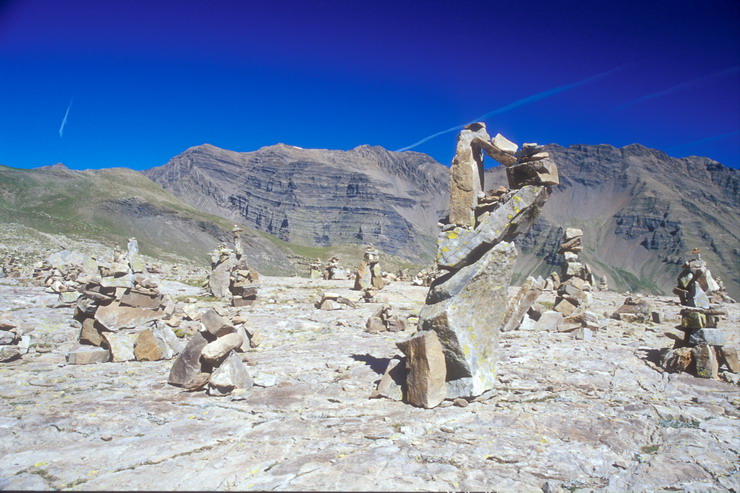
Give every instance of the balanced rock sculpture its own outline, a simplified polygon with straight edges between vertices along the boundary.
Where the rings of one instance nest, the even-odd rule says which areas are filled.
[[[517,254],[513,239],[532,225],[550,194],[550,187],[559,183],[556,167],[542,147],[535,144],[525,144],[522,150],[499,134],[491,140],[484,123],[472,123],[460,132],[451,172],[450,215],[438,238],[437,265],[441,271],[430,287],[425,305],[420,314],[419,328],[422,333],[434,333],[434,337],[425,334],[422,351],[410,351],[415,344],[404,342],[397,344],[407,357],[406,367],[411,371],[407,380],[406,398],[410,403],[427,408],[434,407],[446,398],[473,397],[493,388],[498,348],[499,333],[512,315],[509,309],[507,291]],[[483,194],[483,152],[506,166],[509,185]],[[429,392],[419,392],[420,375],[438,374],[442,365],[435,364],[429,372],[430,362],[439,361],[430,354],[436,346],[435,337],[444,356],[445,392],[440,392],[436,377],[422,384]],[[515,310],[517,318],[521,310]]]

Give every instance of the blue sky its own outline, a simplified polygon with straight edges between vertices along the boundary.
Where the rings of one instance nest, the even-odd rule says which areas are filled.
[[[79,1],[0,0],[0,165],[28,168],[61,162],[74,169],[120,166],[143,169],[159,165],[191,146],[206,143],[241,152],[280,142],[308,148],[349,149],[362,144],[380,145],[392,150],[407,148],[435,134],[451,129],[412,148],[449,165],[454,152],[456,127],[483,116],[492,134],[499,132],[516,142],[625,145],[636,142],[677,156],[704,155],[734,167],[740,167],[740,4],[735,1],[555,1],[322,1]]]

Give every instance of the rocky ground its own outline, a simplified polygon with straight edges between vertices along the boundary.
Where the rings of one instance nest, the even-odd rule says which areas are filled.
[[[663,372],[655,364],[658,350],[674,343],[665,333],[678,334],[679,306],[673,297],[649,297],[655,311],[662,313],[662,323],[635,324],[613,320],[589,340],[575,339],[571,333],[511,331],[502,335],[496,388],[462,408],[447,401],[430,411],[383,398],[369,399],[390,357],[401,354],[394,344],[414,332],[370,334],[364,332],[365,321],[379,306],[376,302],[334,311],[317,310],[313,304],[328,290],[357,301],[359,292],[349,290],[353,282],[263,277],[258,304],[240,311],[249,316],[248,326],[259,328],[265,342],[246,354],[253,378],[276,377],[277,384],[226,397],[208,397],[204,392],[190,393],[166,384],[172,361],[113,363],[80,366],[66,365],[65,354],[76,346],[79,329],[70,308],[49,308],[57,296],[17,279],[0,279],[0,315],[14,318],[31,338],[31,351],[19,360],[0,364],[0,489],[295,490],[417,490],[580,491],[740,490],[740,387],[725,382]],[[396,281],[377,295],[401,315],[419,314],[427,289]],[[172,281],[159,283],[162,291],[180,298],[193,296],[202,309],[212,305],[198,288]],[[720,323],[734,346],[739,344],[740,306],[727,304],[728,316]],[[598,292],[592,311],[611,313],[624,302],[625,293]],[[555,294],[549,291],[539,300],[552,303]]]

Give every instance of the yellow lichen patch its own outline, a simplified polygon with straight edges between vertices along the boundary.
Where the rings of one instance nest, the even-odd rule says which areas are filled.
[[[458,234],[454,231],[452,231],[448,233],[447,236],[448,239],[454,239],[458,238]]]
[[[515,202],[519,202],[521,201],[521,197],[517,196],[515,196],[514,199]]]
[[[442,246],[441,251],[446,253],[449,252],[449,248],[447,247],[443,247]]]
[[[507,219],[511,220],[513,217],[513,215],[511,214],[507,214]]]

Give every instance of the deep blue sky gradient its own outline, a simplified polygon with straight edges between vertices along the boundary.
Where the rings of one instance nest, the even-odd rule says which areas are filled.
[[[0,165],[29,168],[61,162],[74,169],[126,166],[140,170],[161,164],[191,146],[206,143],[241,152],[280,142],[308,148],[349,149],[366,143],[396,150],[500,108],[509,108],[485,118],[492,135],[499,132],[516,142],[626,145],[634,142],[663,150],[674,156],[705,155],[732,167],[740,167],[740,2],[712,0],[694,1],[422,1],[158,1],[0,0]],[[449,165],[455,149],[454,130],[413,148]],[[72,100],[62,137],[58,129]]]

